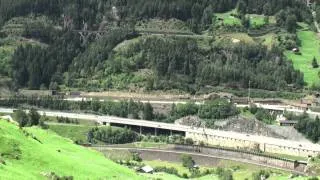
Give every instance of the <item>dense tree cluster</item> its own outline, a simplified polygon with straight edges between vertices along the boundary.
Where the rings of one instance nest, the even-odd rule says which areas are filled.
[[[84,101],[78,102],[64,101],[63,99],[49,96],[41,97],[42,98],[36,97],[13,96],[8,99],[0,99],[0,106],[7,107],[18,107],[21,105],[35,106],[41,108],[56,110],[79,111],[83,111],[92,112],[121,117],[140,118],[146,117],[154,114],[152,107],[145,110],[144,106],[148,106],[151,104],[144,104],[139,102],[135,102],[131,100],[129,101],[123,101],[119,102],[109,101],[102,102],[94,100],[92,101]]]
[[[41,124],[40,123],[40,116],[38,112],[34,109],[32,108],[29,112],[29,113],[24,112],[26,111],[20,110],[20,109],[15,111],[13,115],[15,121],[17,121],[19,125],[19,127],[32,126]]]
[[[67,86],[83,86],[83,84],[74,82],[71,80],[74,78],[86,78],[94,76],[106,76],[123,71],[116,60],[117,59],[109,58],[113,53],[113,49],[120,43],[125,40],[137,36],[133,29],[129,27],[125,27],[123,28],[119,28],[111,31],[105,36],[93,43],[83,52],[77,55],[73,61],[70,67],[70,71]]]
[[[298,122],[295,127],[299,132],[300,132],[307,136],[306,137],[314,142],[318,142],[320,137],[320,121],[319,117],[316,117],[316,119],[311,119],[306,113],[302,114],[304,115],[296,116],[290,113],[285,116],[290,120],[298,120]]]
[[[31,13],[40,13],[51,16],[55,18],[59,17],[63,14],[66,16],[72,17],[74,26],[79,28],[85,20],[89,27],[96,28],[103,18],[110,20],[121,20],[126,21],[129,17],[130,19],[151,18],[157,17],[162,18],[177,18],[188,22],[197,29],[201,25],[210,24],[211,22],[212,13],[226,11],[234,8],[238,0],[207,0],[203,1],[191,0],[176,0],[172,1],[168,0],[158,0],[154,1],[144,0],[119,1],[107,0],[60,0],[56,2],[48,0],[15,0],[15,2],[5,0],[1,0],[0,3],[1,6],[0,11],[0,23],[16,16],[22,16]],[[116,13],[113,7],[117,8]]]
[[[60,17],[64,4],[69,1],[67,0],[60,0],[56,1],[46,0],[13,0],[15,1],[7,0],[0,0],[0,25],[11,18],[14,17],[27,15],[32,13],[37,14],[43,14],[56,18]]]
[[[57,40],[50,48],[46,47],[34,46],[31,45],[21,46],[16,50],[12,58],[12,76],[14,80],[16,87],[28,87],[31,89],[38,89],[41,87],[53,89],[57,89],[57,84],[61,84],[63,81],[63,73],[67,70],[73,59],[81,50],[80,41],[76,35],[72,33],[66,33]]]
[[[188,21],[190,25],[195,27],[210,24],[211,20],[212,14],[218,12],[224,12],[235,8],[236,6],[240,13],[252,13],[272,15],[284,9],[292,11],[292,13],[297,15],[298,20],[311,20],[310,16],[310,12],[306,5],[301,0],[205,0],[201,1],[195,0],[156,0],[152,1],[146,0],[117,1],[109,0],[60,0],[55,2],[48,0],[16,0],[13,2],[9,0],[1,0],[0,3],[1,6],[0,11],[0,23],[16,16],[21,16],[32,13],[36,14],[41,13],[56,18],[63,15],[73,17],[75,26],[77,27],[81,26],[83,21],[87,22],[91,28],[100,23],[104,16],[110,20],[114,19],[123,21],[129,18],[139,19],[144,18],[152,18],[156,17],[168,19],[169,18],[176,18],[184,21]],[[117,10],[112,9],[115,6]]]
[[[201,105],[197,105],[193,103],[182,104],[174,105],[172,106],[170,114],[172,119],[179,119],[179,118],[188,116],[192,115],[196,115],[203,119],[223,119],[234,116],[238,115],[239,113],[238,109],[231,103],[223,99],[216,99],[218,100],[210,101],[206,102],[206,103]]]
[[[138,66],[124,67],[122,69],[130,68],[132,71],[145,68],[153,69],[155,73],[150,89],[183,89],[187,91],[193,91],[200,87],[209,85],[214,86],[223,85],[236,87],[247,88],[251,80],[251,88],[274,90],[286,89],[288,84],[292,84],[299,88],[303,86],[303,75],[298,71],[294,70],[292,63],[286,60],[281,51],[275,48],[270,51],[263,46],[246,44],[238,44],[216,45],[210,50],[205,52],[198,48],[197,44],[194,40],[178,39],[166,39],[153,37],[147,39],[140,43],[133,46],[128,50],[127,55],[135,54],[140,51],[142,54],[139,58],[135,59]]]
[[[13,107],[17,108],[23,105],[55,110],[74,111],[81,111],[97,113],[107,115],[122,117],[126,118],[141,119],[159,121],[172,122],[179,118],[191,115],[197,115],[201,118],[206,119],[222,119],[239,114],[239,112],[235,106],[225,100],[219,99],[213,101],[209,101],[202,105],[196,105],[191,103],[185,104],[173,105],[170,114],[166,115],[154,113],[153,107],[148,103],[134,102],[133,100],[116,102],[112,101],[83,101],[77,102],[65,101],[62,99],[48,96],[46,97],[29,97],[15,96],[8,99],[0,99],[0,106],[7,107]],[[62,122],[69,122],[65,119],[57,118]]]
[[[87,137],[88,142],[92,143],[96,140],[109,144],[120,144],[131,143],[139,140],[140,138],[138,134],[130,130],[125,128],[123,129],[114,129],[110,127],[106,127],[108,128],[94,128],[89,131]]]

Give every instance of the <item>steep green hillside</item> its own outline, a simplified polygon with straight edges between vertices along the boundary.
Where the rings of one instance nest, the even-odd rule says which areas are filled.
[[[4,121],[0,121],[0,179],[47,179],[48,174],[52,172],[60,176],[72,176],[76,179],[142,179],[132,171],[114,163],[112,161],[105,159],[103,155],[97,152],[75,145],[69,140],[63,138],[50,131],[42,130],[36,127],[28,128],[22,130],[13,124]]]
[[[277,91],[284,90],[289,91],[303,88],[304,82],[310,79],[308,73],[303,80],[302,70],[293,66],[283,54],[284,47],[273,46],[273,37],[271,33],[278,37],[278,33],[289,34],[287,38],[283,38],[285,50],[290,50],[298,45],[295,39],[298,21],[310,25],[314,22],[310,8],[300,0],[289,1],[285,0],[213,0],[204,1],[192,0],[173,0],[169,1],[157,0],[152,1],[146,0],[116,1],[110,0],[64,0],[54,3],[49,0],[17,0],[13,2],[9,0],[0,0],[0,75],[10,77],[14,88],[65,90],[72,89],[88,91],[122,90],[137,91],[155,90],[187,92],[192,93],[201,92],[204,88],[219,87],[238,89],[247,89],[250,81],[250,88]],[[29,42],[39,42],[32,45],[10,46],[3,40],[16,38]],[[17,39],[14,44],[20,44]]]
[[[318,85],[320,81],[319,78],[319,68],[313,68],[312,65],[312,61],[314,57],[318,60],[319,60],[320,56],[319,50],[320,46],[319,44],[320,44],[319,38],[316,33],[308,29],[300,29],[297,33],[298,37],[301,41],[301,45],[300,49],[301,55],[296,54],[290,51],[288,51],[285,53],[288,58],[293,61],[294,67],[304,73],[304,78],[306,83],[310,86],[314,84]]]

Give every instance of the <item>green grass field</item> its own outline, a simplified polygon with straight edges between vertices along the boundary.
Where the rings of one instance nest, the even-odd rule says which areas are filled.
[[[249,14],[248,16],[250,19],[251,27],[255,28],[256,27],[261,27],[265,25],[266,25],[266,23],[264,19],[266,17],[263,15],[253,14]],[[270,16],[269,19],[269,24],[275,24],[276,22],[275,18],[274,16]]]
[[[51,124],[50,126],[49,124],[49,129],[50,129],[55,132],[59,135],[63,137],[68,138],[74,141],[88,142],[87,141],[87,134],[94,126],[73,125],[63,124]]]
[[[68,119],[71,121],[75,121],[77,120],[79,124],[73,123],[69,123],[71,125],[81,125],[92,126],[96,126],[100,124],[95,121],[83,119]],[[58,117],[47,117],[47,121],[45,122],[50,123],[59,123],[58,119],[56,118]],[[65,123],[66,124],[68,125],[68,123]]]
[[[1,153],[0,159],[5,162],[5,165],[0,162],[0,179],[14,179],[49,179],[43,175],[52,172],[54,172],[60,176],[72,176],[76,179],[143,179],[143,177],[138,175],[133,171],[112,162],[113,161],[108,160],[100,153],[74,144],[69,140],[61,137],[49,130],[50,131],[43,130],[36,127],[28,128],[24,129],[33,135],[26,136],[17,126],[5,121],[0,121],[0,155]],[[36,137],[40,142],[31,137]]]
[[[300,30],[296,33],[301,41],[301,45],[300,50],[302,54],[303,55],[297,55],[290,51],[286,51],[285,54],[288,58],[289,59],[293,61],[294,67],[304,73],[304,78],[306,83],[310,86],[315,83],[315,84],[319,84],[319,79],[318,72],[320,71],[319,67],[318,69],[313,69],[311,64],[313,59],[315,56],[320,64],[320,51],[319,53],[320,47],[320,42],[316,34],[316,33],[313,32],[309,30]]]
[[[266,24],[264,20],[264,16],[262,15],[261,15],[251,14],[253,15],[249,15],[250,21],[252,27],[260,27]]]

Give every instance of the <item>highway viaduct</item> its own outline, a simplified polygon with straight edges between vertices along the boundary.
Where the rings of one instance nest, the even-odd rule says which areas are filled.
[[[139,127],[139,129],[145,128],[152,129],[156,135],[158,131],[166,131],[172,134],[179,133],[183,135],[187,138],[191,138],[197,142],[203,142],[209,145],[234,148],[237,149],[241,149],[258,150],[264,152],[271,153],[286,154],[296,156],[301,156],[305,157],[310,156],[315,156],[320,154],[320,145],[309,142],[301,142],[255,135],[251,135],[240,133],[228,131],[223,131],[203,128],[199,128],[187,126],[165,123],[150,121],[131,119],[108,116],[101,116],[90,114],[73,113],[49,111],[37,111],[41,114],[51,117],[63,117],[75,119],[84,119],[93,121],[97,122],[102,125],[104,124],[117,125],[121,125],[129,127]],[[7,113],[13,113],[14,109],[10,109],[0,108],[0,112]]]

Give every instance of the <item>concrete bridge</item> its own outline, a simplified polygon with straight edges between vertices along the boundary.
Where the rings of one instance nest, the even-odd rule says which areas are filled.
[[[171,134],[175,133],[179,133],[183,135],[187,138],[191,138],[195,141],[199,142],[201,141],[206,144],[224,147],[228,147],[238,149],[247,149],[271,153],[286,154],[296,156],[301,156],[305,157],[310,156],[315,156],[320,154],[320,145],[309,142],[301,142],[255,135],[251,135],[228,131],[224,131],[186,126],[174,124],[165,123],[150,121],[131,119],[108,116],[100,116],[91,114],[69,113],[65,112],[43,111],[38,111],[40,114],[52,117],[63,117],[77,119],[83,119],[95,121],[103,125],[120,125],[135,128],[139,127],[140,133],[143,128],[147,128],[152,129],[156,136],[159,131],[166,131]],[[14,109],[10,109],[0,108],[0,112],[9,113],[13,113]]]

